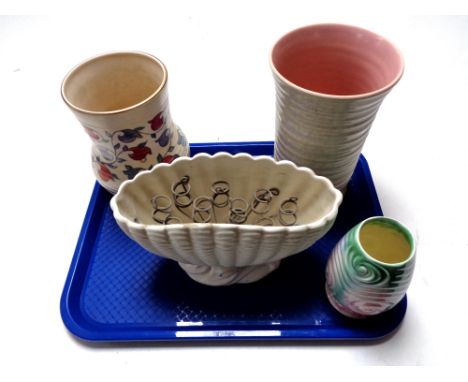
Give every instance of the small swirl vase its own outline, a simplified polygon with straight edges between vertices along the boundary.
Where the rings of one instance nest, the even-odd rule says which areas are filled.
[[[415,263],[415,245],[413,237],[408,229],[396,220],[384,217],[373,217],[363,221],[350,230],[336,245],[328,261],[326,269],[326,291],[328,299],[335,309],[346,316],[354,318],[363,318],[376,315],[391,309],[402,300],[411,281]],[[408,244],[409,253],[404,261],[394,262],[385,262],[376,259],[363,248],[360,233],[366,224],[381,225],[395,231],[396,234],[401,234]],[[378,244],[380,238],[376,236],[371,239]]]
[[[76,66],[65,78],[62,85],[62,97],[82,125],[92,141],[92,164],[95,176],[100,184],[111,193],[116,193],[122,181],[131,179],[142,170],[148,170],[158,163],[169,163],[177,157],[189,155],[188,142],[180,128],[173,122],[170,111],[167,87],[167,70],[164,64],[154,56],[141,52],[118,52],[102,55],[92,58]]]

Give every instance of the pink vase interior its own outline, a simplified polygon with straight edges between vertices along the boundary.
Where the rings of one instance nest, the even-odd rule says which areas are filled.
[[[402,75],[403,69],[403,59],[399,51],[387,40],[376,34],[361,28],[336,24],[323,24],[304,27],[291,32],[280,39],[273,48],[271,57],[273,66],[280,75],[292,83],[302,88],[315,92],[329,95],[344,96],[356,96],[383,91],[396,83]]]

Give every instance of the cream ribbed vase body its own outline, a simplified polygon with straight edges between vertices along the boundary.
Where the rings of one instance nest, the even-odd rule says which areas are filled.
[[[390,89],[381,93],[364,98],[338,97],[332,97],[305,91],[287,82],[275,75],[276,91],[276,122],[275,159],[280,160],[287,159],[300,166],[308,167],[318,174],[330,179],[336,188],[343,190],[346,186],[353,173],[363,146],[379,107]]]
[[[385,97],[402,76],[404,67],[403,57],[397,48],[383,37],[362,28],[340,24],[317,24],[299,28],[288,33],[279,39],[271,51],[270,61],[276,84],[277,101],[275,159],[287,159],[301,166],[308,167],[318,174],[329,178],[337,189],[344,190],[353,173],[373,121],[380,105]]]

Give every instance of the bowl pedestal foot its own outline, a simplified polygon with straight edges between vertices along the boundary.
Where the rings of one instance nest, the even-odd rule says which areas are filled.
[[[240,283],[251,283],[259,280],[278,268],[281,260],[253,266],[237,267],[226,267],[216,266],[212,267],[204,265],[195,265],[179,262],[179,264],[184,271],[194,280],[205,285],[216,286],[222,286]]]

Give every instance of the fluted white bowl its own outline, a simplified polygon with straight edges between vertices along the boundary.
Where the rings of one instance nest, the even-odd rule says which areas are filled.
[[[123,183],[111,201],[111,207],[118,225],[128,236],[150,252],[176,261],[196,281],[210,285],[223,285],[256,281],[278,267],[280,259],[303,251],[323,236],[333,225],[343,196],[326,177],[317,176],[310,168],[298,167],[290,161],[278,161],[266,156],[253,157],[247,154],[218,153],[214,155],[200,154],[193,157],[180,157],[170,164],[158,164],[152,170],[140,172],[134,179]],[[277,187],[281,193],[271,201],[271,211],[278,211],[282,201],[290,197],[297,197],[297,223],[293,226],[262,226],[253,224],[259,217],[251,214],[245,224],[209,223],[196,223],[174,208],[172,214],[182,220],[181,224],[162,225],[155,222],[152,217],[153,209],[150,200],[156,195],[165,195],[172,198],[171,185],[186,175],[190,175],[191,196],[212,195],[211,186],[215,181],[225,181],[230,184],[230,197],[241,197],[248,201],[253,200],[253,194],[257,189]],[[228,208],[215,210],[217,222],[227,221]]]

